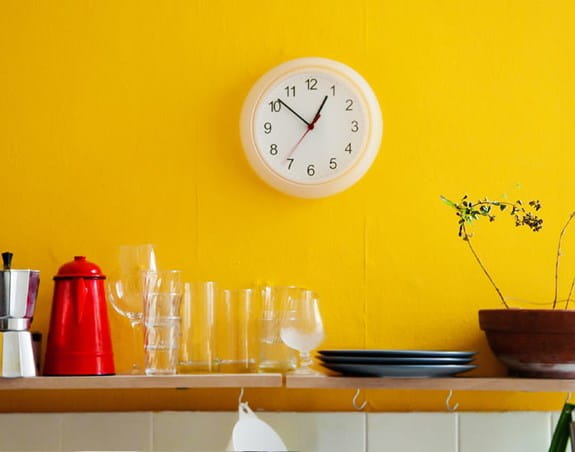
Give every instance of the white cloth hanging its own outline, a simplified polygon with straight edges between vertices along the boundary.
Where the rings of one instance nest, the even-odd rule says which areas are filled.
[[[280,437],[269,425],[258,418],[245,402],[240,402],[238,410],[238,420],[235,425],[232,432],[231,438],[226,449],[227,452],[247,451],[260,452],[285,452],[288,450]]]

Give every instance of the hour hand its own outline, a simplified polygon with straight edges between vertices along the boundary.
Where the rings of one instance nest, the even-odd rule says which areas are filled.
[[[289,106],[283,101],[279,98],[278,97],[278,102],[288,109],[290,111],[297,117],[302,121],[309,127],[310,123],[307,121]]]

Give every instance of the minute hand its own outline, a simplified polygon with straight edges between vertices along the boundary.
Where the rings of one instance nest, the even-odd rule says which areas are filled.
[[[279,103],[283,105],[285,107],[308,126],[311,124],[307,121],[300,115],[289,106],[283,101],[279,98],[278,99]]]

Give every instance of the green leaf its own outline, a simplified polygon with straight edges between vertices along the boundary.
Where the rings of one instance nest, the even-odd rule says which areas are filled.
[[[565,403],[554,431],[551,443],[549,448],[549,452],[565,452],[567,447],[570,436],[570,432],[569,425],[571,421],[571,416],[575,406],[569,403]]]
[[[441,194],[440,198],[442,201],[443,202],[449,206],[454,208],[457,209],[457,205],[453,202],[442,195]]]

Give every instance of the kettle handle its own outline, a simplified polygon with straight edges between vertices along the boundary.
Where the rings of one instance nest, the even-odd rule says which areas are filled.
[[[76,303],[75,311],[76,317],[76,323],[80,324],[84,313],[86,309],[85,305],[87,296],[87,287],[85,283],[84,278],[76,278],[74,286]]]
[[[3,268],[5,271],[11,269],[11,265],[13,254],[10,252],[3,252],[2,254]]]

